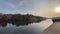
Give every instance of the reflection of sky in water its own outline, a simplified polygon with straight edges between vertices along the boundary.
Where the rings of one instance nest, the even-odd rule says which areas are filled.
[[[30,24],[27,26],[28,25],[22,26],[18,26],[17,28],[14,24],[14,26],[10,24],[9,24],[5,27],[0,27],[0,34],[39,34],[49,26],[53,23],[52,22],[49,18],[49,20],[44,21],[40,23],[36,23]]]

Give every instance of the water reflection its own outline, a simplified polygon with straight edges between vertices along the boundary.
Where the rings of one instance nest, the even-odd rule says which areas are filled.
[[[20,22],[22,21],[18,22],[13,21],[15,22],[0,22],[0,26],[3,26],[1,27],[0,28],[0,34],[41,34],[41,33],[44,29],[48,27],[48,25],[52,22],[48,23],[46,23],[52,20],[46,20],[48,21],[36,22]],[[31,24],[32,23],[34,24]],[[18,27],[17,28],[17,26],[18,26]]]
[[[4,19],[0,19],[0,26],[5,27],[8,23],[14,25],[18,26],[23,25],[27,25],[33,23],[38,23],[47,19],[42,17],[38,17],[34,16],[36,17],[29,19],[31,18],[27,18],[22,20],[17,19],[17,20],[12,18],[12,19],[7,20],[3,18]]]
[[[27,25],[33,23],[37,23],[35,22],[30,22],[18,21],[10,22],[6,22],[2,21],[4,22],[0,22],[0,26],[5,27],[8,23],[14,25],[18,26],[23,25]],[[38,21],[38,23],[39,23],[39,22]]]

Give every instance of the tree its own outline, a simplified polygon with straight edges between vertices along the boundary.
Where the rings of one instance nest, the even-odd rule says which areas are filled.
[[[8,19],[7,15],[2,15],[2,21],[8,21]]]

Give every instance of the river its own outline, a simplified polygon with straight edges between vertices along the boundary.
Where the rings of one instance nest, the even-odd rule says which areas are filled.
[[[20,24],[19,26],[13,25],[9,23],[4,27],[3,28],[0,24],[0,34],[40,34],[47,28],[52,24],[53,24],[51,20],[52,19],[48,19],[48,20],[43,21],[39,23],[33,23],[26,25],[22,25]]]

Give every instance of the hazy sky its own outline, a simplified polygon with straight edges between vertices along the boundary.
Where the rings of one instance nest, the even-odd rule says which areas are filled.
[[[55,7],[56,7],[60,6],[60,0],[0,0],[0,12],[3,13],[9,13],[7,14],[12,13],[19,13],[26,14],[27,13],[36,15],[43,16],[51,16],[49,17],[54,16],[59,16],[59,14],[54,13],[54,11]]]

